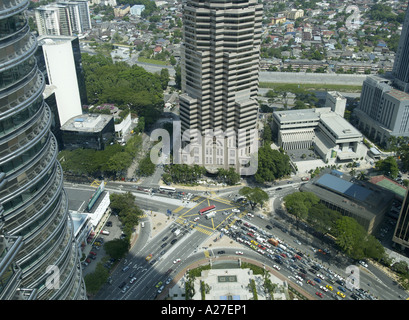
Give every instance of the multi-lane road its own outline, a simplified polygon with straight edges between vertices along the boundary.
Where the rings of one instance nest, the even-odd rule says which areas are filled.
[[[296,252],[303,253],[302,261],[285,259],[279,272],[283,275],[296,287],[301,288],[296,278],[300,268],[308,270],[314,265],[321,265],[321,273],[329,274],[328,270],[345,278],[349,275],[347,273],[353,265],[359,274],[359,286],[372,297],[388,300],[402,299],[407,297],[407,293],[403,290],[390,278],[371,264],[366,269],[338,252],[322,239],[315,238],[306,225],[297,229],[289,217],[280,211],[282,199],[285,195],[294,192],[300,183],[285,184],[267,189],[273,203],[273,214],[270,220],[257,216],[249,218],[244,210],[231,200],[238,189],[232,188],[220,195],[213,192],[211,197],[202,192],[191,195],[189,202],[157,195],[136,192],[135,186],[124,184],[108,183],[106,189],[113,191],[133,191],[141,208],[149,214],[150,210],[165,213],[170,209],[172,213],[165,227],[152,238],[149,216],[144,219],[145,227],[141,229],[138,240],[129,253],[111,274],[112,283],[105,285],[94,298],[105,300],[145,300],[154,299],[160,292],[172,286],[176,275],[198,260],[227,257],[234,254],[237,249],[221,248],[226,254],[218,255],[219,248],[211,250],[202,246],[205,242],[216,237],[222,229],[233,230],[229,227],[235,224],[238,228],[232,240],[236,242],[238,237],[247,233],[241,228],[244,223],[250,224],[261,234],[265,233],[277,237]],[[307,277],[303,282],[302,288],[314,297],[316,292],[323,292],[323,299],[340,298],[333,292],[324,292],[319,290],[319,285],[332,284],[336,293],[339,283],[328,282],[328,278],[313,286],[305,281],[317,278],[313,273],[307,271]],[[258,253],[245,244],[243,246],[244,257],[253,259],[270,266],[277,264],[272,258]],[[198,214],[198,210],[212,204],[216,205],[216,216],[208,220]],[[331,254],[324,255],[315,250],[322,248],[330,249]],[[351,292],[347,291],[345,299],[351,299]],[[182,233],[175,235],[175,229],[179,229]],[[235,212],[231,210],[239,208],[240,212]],[[133,276],[137,279],[130,283]],[[265,229],[268,224],[271,229]],[[148,255],[152,255],[147,262]],[[370,299],[368,295],[363,297]]]

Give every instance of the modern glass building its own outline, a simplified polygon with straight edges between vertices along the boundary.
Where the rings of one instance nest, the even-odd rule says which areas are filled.
[[[73,223],[68,211],[68,201],[63,186],[63,173],[57,158],[58,149],[56,140],[50,129],[52,117],[50,109],[44,101],[42,94],[45,87],[44,75],[39,71],[34,55],[37,48],[36,39],[30,32],[25,12],[28,6],[28,0],[2,0],[0,6],[0,187],[0,299],[23,299],[56,300],[86,299],[85,288],[73,231]]]

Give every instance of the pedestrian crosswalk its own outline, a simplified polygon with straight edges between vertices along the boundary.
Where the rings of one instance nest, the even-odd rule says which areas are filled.
[[[212,235],[214,231],[213,229],[204,228],[199,226],[194,226],[194,229],[198,231],[207,235]]]

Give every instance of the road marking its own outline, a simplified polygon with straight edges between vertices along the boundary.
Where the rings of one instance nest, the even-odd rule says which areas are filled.
[[[183,206],[181,206],[172,211],[172,213],[176,213],[180,211],[184,208],[186,207]]]

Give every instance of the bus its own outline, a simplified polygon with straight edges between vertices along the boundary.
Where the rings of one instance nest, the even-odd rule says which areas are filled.
[[[200,209],[198,213],[201,215],[202,215],[216,208],[216,206],[215,205],[211,205],[211,206],[206,207],[202,209]]]
[[[176,189],[172,187],[164,186],[160,186],[159,189],[159,191],[172,192],[176,192]]]

